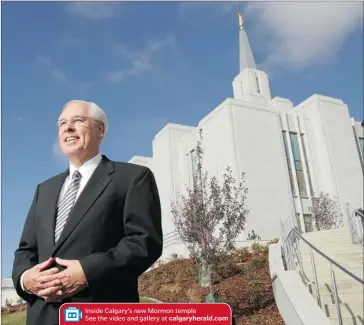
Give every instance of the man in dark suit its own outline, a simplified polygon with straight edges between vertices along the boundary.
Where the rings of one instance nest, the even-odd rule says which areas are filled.
[[[71,163],[68,170],[38,185],[34,197],[15,256],[12,277],[17,294],[28,302],[27,325],[54,325],[59,323],[58,318],[59,307],[66,302],[139,302],[138,277],[152,265],[162,254],[162,242],[161,211],[158,191],[153,174],[148,168],[131,164],[112,161],[99,153],[99,146],[107,131],[107,119],[103,111],[95,104],[82,101],[71,101],[65,105],[58,122],[60,147]]]

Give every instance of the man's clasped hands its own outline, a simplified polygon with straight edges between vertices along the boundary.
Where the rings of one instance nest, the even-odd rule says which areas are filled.
[[[47,302],[51,302],[58,301],[71,296],[82,290],[87,286],[86,277],[79,261],[77,260],[68,260],[57,258],[50,258],[46,261],[36,265],[27,271],[24,275],[23,284],[25,289],[29,292],[42,298]],[[59,265],[65,267],[65,270],[60,270],[56,267],[49,268],[54,261]]]

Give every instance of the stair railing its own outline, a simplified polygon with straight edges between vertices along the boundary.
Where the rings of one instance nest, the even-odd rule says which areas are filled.
[[[350,212],[349,204],[346,205],[346,207],[348,216],[349,226],[353,245],[354,244],[358,244],[363,245],[364,229],[364,211],[361,209],[355,209],[354,211]]]
[[[170,246],[176,244],[178,244],[182,243],[182,242],[178,233],[177,230],[175,230],[168,233],[164,234],[163,239],[163,248],[166,248]]]
[[[322,309],[319,280],[317,274],[317,270],[314,253],[318,254],[326,260],[330,265],[330,273],[331,281],[339,325],[344,325],[343,321],[339,297],[338,290],[334,268],[334,266],[342,271],[361,285],[364,286],[364,281],[328,256],[304,238],[301,234],[301,229],[299,228],[297,220],[291,215],[284,224],[281,220],[283,254],[288,270],[298,270],[302,280],[305,285],[314,284],[316,291],[316,299],[318,304]],[[312,268],[313,283],[309,279],[304,270],[302,260],[302,255],[300,249],[300,240],[306,245],[310,247],[310,256]]]

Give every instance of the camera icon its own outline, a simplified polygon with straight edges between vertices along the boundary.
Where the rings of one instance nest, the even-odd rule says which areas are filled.
[[[67,322],[79,322],[82,318],[82,313],[79,308],[75,307],[69,307],[65,309],[64,310],[64,321]]]

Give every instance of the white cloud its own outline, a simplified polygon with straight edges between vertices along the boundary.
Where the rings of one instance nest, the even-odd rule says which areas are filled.
[[[274,69],[280,67],[300,70],[310,67],[329,64],[333,63],[337,59],[337,55],[348,35],[362,26],[363,16],[363,3],[355,2],[278,2],[271,3],[267,2],[261,3],[251,3],[247,6],[246,15],[255,29],[266,29],[266,34],[267,48],[268,52],[265,60],[262,65],[268,69]]]
[[[262,63],[258,62],[258,68],[266,71],[281,68],[299,71],[309,67],[331,64],[337,60],[337,56],[347,37],[357,29],[362,28],[363,16],[363,3],[346,1],[338,2],[322,2],[318,1],[304,2],[293,1],[289,2],[281,2],[269,1],[263,2],[257,1],[241,5],[248,32],[249,39],[259,39],[259,43],[264,51],[265,59]],[[181,4],[179,13],[187,19],[189,13],[205,10],[211,18],[211,12],[222,19],[234,22],[236,9],[239,3],[235,2],[228,2],[224,3],[215,3]]]
[[[140,155],[142,156],[151,154],[151,139],[170,121],[168,117],[156,116],[145,116],[145,114],[139,114],[138,118],[128,118],[120,120],[114,123],[114,121],[110,121],[110,128],[103,144],[103,150],[112,154],[115,150],[115,140],[118,144],[118,147],[123,148],[123,159],[129,160],[135,155]],[[118,154],[120,154],[120,149]]]
[[[92,82],[87,81],[79,83],[80,88],[83,90],[87,90],[93,88],[94,84]]]
[[[233,12],[231,11],[236,9],[239,4],[235,2],[208,2],[200,1],[198,2],[181,2],[179,5],[179,15],[183,18],[189,19],[191,14],[198,14],[199,19],[206,18],[206,12],[210,17],[218,15],[220,16]],[[201,10],[205,11],[201,16]]]
[[[54,68],[51,73],[53,78],[59,83],[66,83],[67,81],[67,79],[64,73],[58,69],[56,68]]]
[[[61,148],[59,144],[58,137],[54,142],[52,148],[52,155],[56,163],[60,165],[62,168],[66,168],[68,165],[68,161],[66,157],[63,153]]]
[[[71,36],[67,36],[63,41],[65,46],[75,48],[73,47],[77,47],[84,46],[86,43],[87,42],[83,39],[76,37]]]
[[[93,82],[88,81],[84,81],[76,82],[72,80],[69,79],[66,74],[55,65],[50,58],[47,57],[42,55],[38,55],[36,59],[37,64],[41,65],[46,73],[55,81],[60,84],[71,86],[75,89],[76,88],[80,90],[81,91],[86,91],[90,89],[94,86]]]
[[[22,123],[24,120],[25,119],[21,116],[17,114],[14,114],[8,119],[12,122],[18,124]]]
[[[53,156],[56,157],[62,155],[63,155],[63,153],[60,147],[58,139],[56,139],[53,145],[52,150]]]
[[[37,58],[37,62],[41,63],[42,64],[49,65],[51,64],[51,60],[48,58],[42,55],[38,55]]]
[[[91,2],[90,2],[72,2],[68,4],[68,10],[73,14],[80,16],[84,18],[93,19],[102,19],[109,18],[119,13],[120,4],[116,3]]]
[[[64,72],[61,71],[61,70],[54,66],[51,59],[42,55],[38,55],[37,58],[37,62],[45,67],[48,72],[50,75],[56,82],[64,84],[67,83],[67,78]]]
[[[121,45],[117,46],[115,51],[116,55],[121,57],[125,59],[129,62],[128,68],[115,71],[111,73],[109,78],[111,83],[118,83],[128,77],[136,76],[151,72],[154,68],[153,60],[162,50],[175,44],[175,37],[170,36],[163,39],[156,41],[148,41],[144,49],[140,50],[130,50],[125,47]]]

